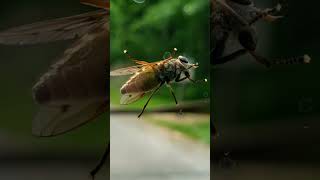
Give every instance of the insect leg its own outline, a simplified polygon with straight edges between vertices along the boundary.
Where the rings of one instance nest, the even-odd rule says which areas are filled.
[[[108,143],[108,145],[104,153],[102,158],[95,168],[90,172],[90,174],[93,180],[94,180],[95,176],[100,170],[106,161],[108,157],[109,155],[110,157],[110,143]]]
[[[180,78],[181,76],[181,74],[180,74],[176,77],[175,82],[180,82],[188,78],[186,77]]]
[[[172,88],[170,84],[166,83],[166,85],[169,89],[169,90],[174,98],[176,104],[178,104],[176,97]]]
[[[293,57],[289,58],[269,59],[263,57],[258,55],[258,54],[253,51],[250,51],[250,54],[259,62],[263,64],[267,67],[270,67],[272,65],[276,65],[293,64],[309,64],[311,62],[311,58],[310,56],[306,54],[302,56]]]
[[[245,49],[241,49],[239,50],[238,50],[226,56],[217,58],[214,60],[213,64],[223,64],[229,61],[234,60],[243,55],[247,53],[248,51]]]
[[[271,65],[269,61],[267,59],[260,56],[255,52],[257,45],[258,39],[255,30],[249,27],[246,27],[241,30],[238,35],[238,39],[240,44],[254,57],[256,61],[268,67]]]
[[[149,102],[153,96],[160,88],[164,83],[163,81],[152,93],[144,106],[141,112],[138,116],[138,118],[140,118],[144,111]]]
[[[184,74],[185,74],[185,75],[191,82],[196,83],[197,83],[197,81],[192,79],[191,80],[190,73],[186,71]]]
[[[293,57],[289,58],[285,58],[275,59],[272,61],[272,64],[278,64],[276,65],[285,64],[307,64],[311,62],[311,57],[308,55],[306,54],[302,56]]]
[[[214,27],[216,28],[212,30],[213,37],[212,35],[211,38],[212,38],[210,42],[211,42],[210,46],[213,47],[213,48],[210,53],[210,59],[212,60],[212,64],[215,64],[215,61],[220,57],[221,57],[226,47],[225,45],[227,40],[229,36],[229,33],[225,31],[218,27]],[[211,28],[213,28],[212,26]]]
[[[259,55],[254,51],[249,51],[251,55],[255,58],[256,61],[266,66],[266,67],[270,67],[271,65],[271,63],[265,58]]]
[[[261,19],[265,20],[269,22],[272,22],[278,19],[283,18],[283,16],[280,16],[274,15],[280,12],[282,8],[282,7],[281,3],[278,3],[275,7],[262,10],[258,11],[258,12],[257,16],[250,21],[249,20],[249,25],[251,25],[255,23],[259,20]]]

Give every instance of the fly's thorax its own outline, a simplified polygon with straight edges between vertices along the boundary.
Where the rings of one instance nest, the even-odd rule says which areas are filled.
[[[172,60],[165,62],[164,62],[160,64],[159,65],[158,77],[160,81],[165,82],[174,80],[177,75],[177,71],[179,71],[179,67],[178,63],[179,63],[176,59],[172,59]]]

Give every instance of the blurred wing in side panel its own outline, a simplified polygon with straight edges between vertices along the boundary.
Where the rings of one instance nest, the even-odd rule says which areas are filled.
[[[109,0],[81,0],[79,1],[83,4],[88,5],[95,7],[101,8],[108,9],[110,8],[110,4]]]
[[[61,40],[65,40],[72,39],[80,37],[85,34],[93,28],[99,26],[101,24],[108,12],[104,10],[99,10],[97,11],[91,12],[73,16],[45,21],[31,24],[18,27],[10,29],[0,32],[0,44],[17,45],[24,45],[42,43],[51,42]]]
[[[53,107],[47,106],[41,106],[40,109],[33,122],[33,126],[32,133],[37,136],[44,136],[42,137],[59,135],[72,130],[84,124],[89,121],[94,119],[100,115],[104,112],[106,112],[106,105],[104,101],[94,101],[90,102],[86,101],[75,102],[65,105],[57,106]]]
[[[216,0],[212,1],[215,2],[215,1],[221,5],[223,9],[224,9],[230,13],[243,25],[248,25],[248,22],[241,16],[236,12],[227,4],[226,0]]]

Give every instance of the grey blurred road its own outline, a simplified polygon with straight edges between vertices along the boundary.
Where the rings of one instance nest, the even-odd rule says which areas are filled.
[[[114,180],[210,180],[210,151],[209,147],[176,137],[160,128],[156,127],[137,119],[136,115],[118,115],[111,115],[110,124],[111,130],[110,134],[111,140],[111,158],[110,162],[111,166],[111,179]]]

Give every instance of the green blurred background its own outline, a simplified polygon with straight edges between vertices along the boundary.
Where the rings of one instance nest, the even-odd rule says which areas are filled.
[[[188,57],[191,61],[200,63],[200,67],[194,71],[193,78],[198,79],[209,78],[209,66],[207,66],[209,57],[209,21],[208,23],[209,12],[208,1],[186,0],[165,1],[163,0],[145,1],[144,3],[137,3],[134,1],[114,0],[110,2],[112,3],[111,13],[111,70],[121,67],[125,67],[134,65],[123,52],[124,48],[128,50],[130,55],[134,58],[151,62],[162,60],[167,54],[172,52],[174,47],[178,49],[176,56],[181,55]],[[195,85],[186,81],[185,83],[172,84],[179,102],[209,99],[209,83],[204,83],[200,85]],[[162,105],[170,105],[175,106],[173,99],[169,91],[162,88],[153,98],[150,104],[150,108]],[[111,101],[114,106],[119,104],[120,93],[119,89],[129,76],[124,77],[111,77]],[[131,105],[127,108],[141,108],[147,99],[143,99]]]
[[[153,96],[145,112],[138,120],[138,116],[151,93],[134,103],[127,105],[120,105],[120,88],[131,76],[111,77],[110,83],[111,107],[110,125],[111,149],[111,178],[118,179],[171,179],[180,180],[184,179],[209,180],[209,172],[210,116],[210,82],[194,84],[187,80],[179,83],[171,83],[179,103],[177,107],[169,90],[164,86]],[[150,62],[163,60],[168,53],[172,52],[174,48],[179,49],[175,56],[184,55],[193,62],[198,62],[200,67],[191,72],[193,79],[210,79],[209,54],[209,1],[189,0],[145,0],[142,4],[132,0],[111,0],[111,14],[110,18],[111,36],[111,45],[110,60],[111,70],[136,65],[122,52],[126,49],[133,58]],[[198,109],[191,113],[187,110]],[[161,113],[154,113],[161,109]],[[190,108],[185,108],[186,104]]]

